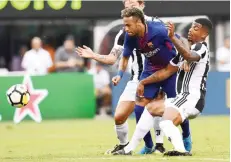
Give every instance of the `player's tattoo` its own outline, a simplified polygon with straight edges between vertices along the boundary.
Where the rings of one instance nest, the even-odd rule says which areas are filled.
[[[106,60],[106,55],[98,55],[98,58],[101,60]]]
[[[117,46],[118,47],[114,47],[111,51],[110,54],[114,55],[116,58],[120,58],[118,57],[122,54],[123,50],[123,47]]]
[[[148,77],[142,80],[141,83],[145,85],[148,84],[159,82],[163,80],[164,80],[163,77],[164,73],[163,69],[161,70],[160,70],[156,72]]]
[[[152,82],[157,82],[162,81],[161,77],[160,73],[161,74],[160,72],[156,72],[155,74],[151,75]],[[164,73],[164,72],[163,71],[163,73]]]
[[[182,41],[177,38],[175,36],[171,38],[171,40],[180,54],[184,57],[185,60],[190,61],[196,61],[200,60],[200,56],[199,55],[194,53],[193,55],[192,52],[186,47],[185,46],[182,42]]]
[[[186,48],[190,49],[190,45],[187,39],[182,37],[180,37],[180,39]]]
[[[145,85],[147,84],[156,83],[162,81],[166,79],[172,75],[177,72],[178,68],[178,67],[173,66],[169,64],[168,66],[163,69],[160,70],[154,73],[148,77],[142,80],[141,83]]]

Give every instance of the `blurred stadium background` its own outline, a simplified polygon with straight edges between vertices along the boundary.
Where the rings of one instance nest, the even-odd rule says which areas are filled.
[[[1,87],[0,100],[0,140],[0,162],[7,161],[92,161],[101,161],[105,160],[118,161],[137,161],[166,160],[159,156],[154,156],[127,158],[104,157],[102,153],[116,143],[116,138],[113,128],[113,113],[119,97],[129,78],[128,72],[119,85],[114,88],[110,83],[110,78],[117,73],[118,65],[108,66],[97,64],[93,61],[79,58],[73,51],[75,46],[87,45],[100,54],[108,54],[113,46],[115,36],[123,25],[120,16],[120,12],[124,7],[122,1],[110,1],[50,0],[46,1],[36,0],[32,1],[28,0],[0,0],[0,83]],[[230,55],[229,48],[230,26],[230,1],[147,1],[144,11],[147,16],[157,16],[164,21],[171,20],[177,25],[177,33],[185,37],[193,19],[200,17],[207,17],[211,19],[214,25],[214,29],[208,40],[210,50],[211,64],[207,85],[207,91],[206,106],[202,115],[198,120],[192,122],[193,142],[193,149],[195,157],[184,159],[173,159],[173,161],[187,160],[194,161],[229,161],[229,145],[230,81]],[[12,84],[24,83],[28,85],[31,91],[33,98],[30,105],[20,110],[16,110],[7,103],[5,92]],[[52,62],[48,65],[47,60],[32,62],[38,59],[31,56],[31,61],[24,58],[26,51],[37,47],[31,42],[34,37],[39,37],[42,41],[42,48],[48,52]],[[98,85],[108,88],[107,97],[98,96]],[[134,129],[135,121],[131,118],[130,136]],[[34,64],[38,64],[36,70],[29,70]],[[103,71],[103,75],[97,75],[96,70]],[[27,66],[30,76],[24,71]],[[49,70],[47,71],[40,70],[45,67]],[[65,66],[61,66],[62,62]]]

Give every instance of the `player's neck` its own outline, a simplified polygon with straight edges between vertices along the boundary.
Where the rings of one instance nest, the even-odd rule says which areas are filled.
[[[144,37],[147,32],[147,25],[146,24],[142,24],[142,27],[140,32],[138,36],[140,37]]]
[[[201,43],[201,42],[205,42],[205,40],[204,39],[200,39],[200,40],[193,41],[192,44]]]

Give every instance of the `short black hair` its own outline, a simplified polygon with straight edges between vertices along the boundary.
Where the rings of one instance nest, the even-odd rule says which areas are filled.
[[[135,17],[141,20],[142,23],[145,24],[145,19],[143,11],[142,11],[139,9],[135,7],[130,7],[132,8],[127,8],[121,11],[121,16],[122,18],[127,17]]]
[[[205,18],[199,18],[195,20],[195,22],[201,24],[202,26],[207,28],[209,33],[210,33],[210,32],[213,28],[213,24],[212,23],[209,19]]]

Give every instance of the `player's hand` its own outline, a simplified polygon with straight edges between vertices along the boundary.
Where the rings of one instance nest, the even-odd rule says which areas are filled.
[[[114,86],[118,85],[119,81],[120,83],[121,77],[118,75],[117,75],[112,78],[112,82]]]
[[[139,82],[137,89],[137,96],[139,97],[143,97],[144,91],[144,84],[143,86],[142,82]]]
[[[85,58],[90,58],[91,60],[94,56],[94,53],[91,48],[88,47],[84,45],[82,49],[82,47],[77,47],[75,51],[78,55]]]
[[[170,38],[174,36],[175,34],[175,25],[171,22],[167,22],[166,26],[168,30],[168,35]]]
[[[190,65],[189,64],[185,59],[181,67],[181,69],[185,71],[185,72],[189,72],[190,70]]]

